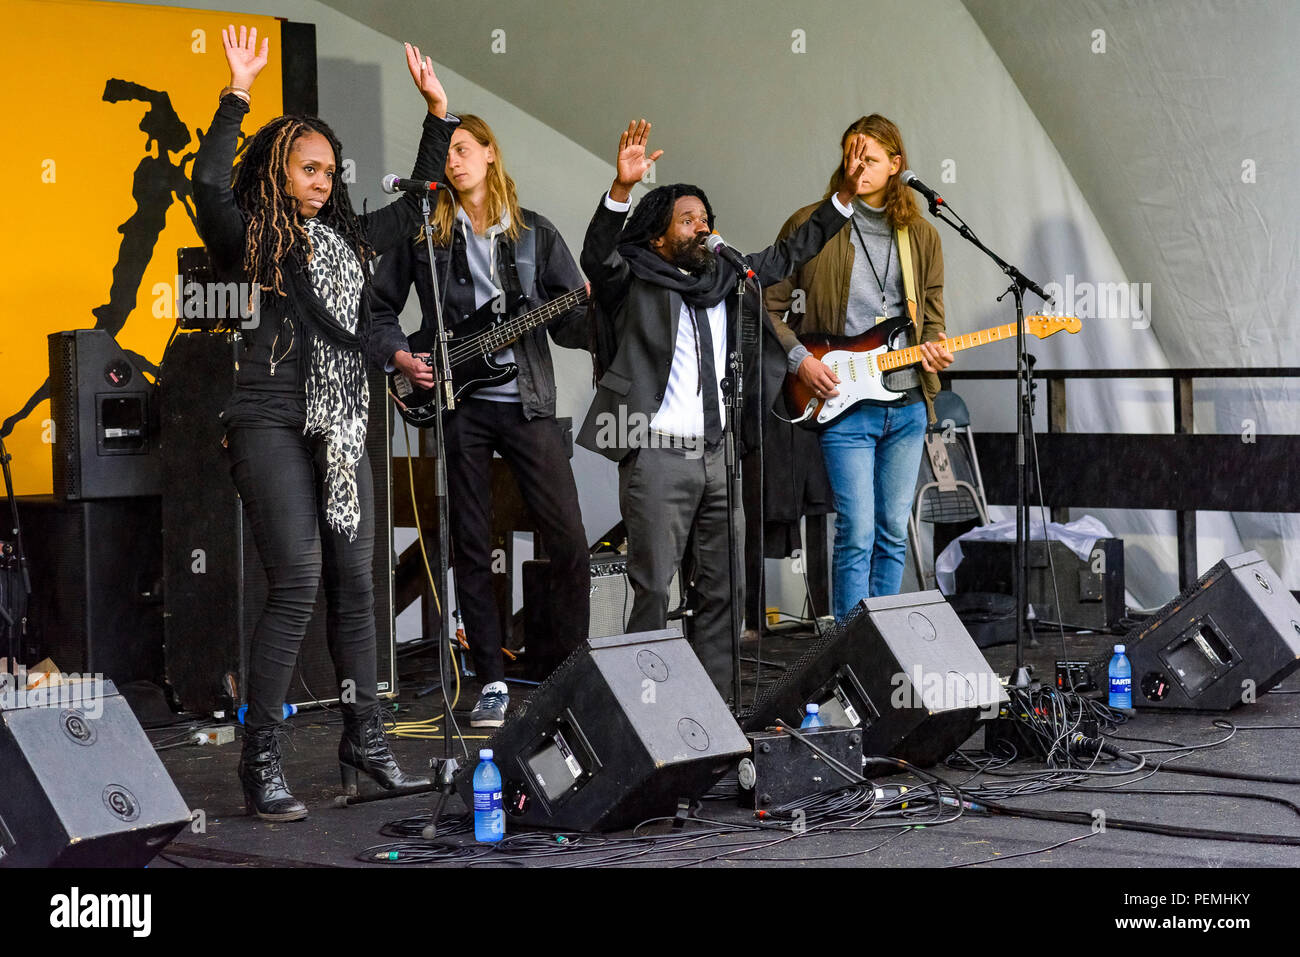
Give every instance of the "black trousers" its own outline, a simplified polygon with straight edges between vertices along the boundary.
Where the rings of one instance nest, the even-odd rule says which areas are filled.
[[[576,487],[560,427],[553,417],[524,418],[521,403],[471,399],[462,402],[447,420],[446,437],[448,458],[449,502],[458,602],[477,677],[485,684],[504,679],[500,620],[493,589],[491,501],[491,464],[494,451],[500,454],[513,473],[530,514],[543,539],[550,566],[549,612],[557,640],[567,653],[588,637],[590,610],[590,563]]]
[[[232,476],[243,503],[269,584],[268,598],[253,634],[250,651],[245,726],[254,730],[279,723],[294,667],[323,579],[327,605],[327,639],[344,709],[363,711],[377,704],[377,659],[372,570],[374,535],[373,474],[367,457],[357,466],[357,485],[360,501],[360,524],[355,540],[330,528],[324,518],[324,442],[289,427],[232,428],[227,435]]]

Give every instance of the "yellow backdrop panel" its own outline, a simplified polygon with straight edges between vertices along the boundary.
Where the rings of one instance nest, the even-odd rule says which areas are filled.
[[[97,327],[109,330],[122,348],[143,358],[146,372],[158,363],[173,325],[172,293],[162,294],[162,284],[174,288],[178,247],[198,245],[189,181],[195,152],[217,106],[217,93],[229,80],[219,30],[231,22],[253,26],[270,39],[271,61],[257,83],[252,112],[242,127],[249,134],[282,111],[280,24],[275,18],[151,6],[66,0],[7,0],[6,5],[6,82],[0,86],[0,143],[11,187],[5,226],[0,232],[0,428],[12,456],[16,494],[49,493],[51,485],[47,334],[55,331]]]

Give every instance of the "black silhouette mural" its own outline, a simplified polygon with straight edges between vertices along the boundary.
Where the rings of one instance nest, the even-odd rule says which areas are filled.
[[[192,221],[196,218],[188,169],[197,152],[188,152],[173,160],[196,136],[201,143],[202,131],[196,128],[194,137],[180,120],[166,92],[153,90],[133,82],[114,78],[107,81],[102,98],[106,103],[143,102],[149,105],[138,128],[146,134],[145,155],[134,171],[132,193],[137,210],[117,229],[123,238],[113,270],[108,302],[91,310],[96,319],[94,328],[105,330],[116,339],[137,303],[140,284],[165,226],[167,213],[173,202],[180,202]],[[10,434],[17,423],[26,418],[41,402],[49,398],[49,377],[26,402],[0,425],[0,439]],[[143,372],[156,376],[158,366],[144,357],[128,350],[128,354]]]

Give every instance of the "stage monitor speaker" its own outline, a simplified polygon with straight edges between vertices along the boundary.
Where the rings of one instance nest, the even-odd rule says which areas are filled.
[[[1132,669],[1132,699],[1134,706],[1151,708],[1229,710],[1270,690],[1300,666],[1300,605],[1269,564],[1252,550],[1220,560],[1180,596],[1163,607],[1152,619],[1132,631],[1125,642]]]
[[[862,600],[844,624],[832,627],[779,681],[764,692],[753,710],[742,718],[742,726],[752,733],[774,725],[778,718],[797,728],[807,703],[818,703],[822,719],[830,726],[863,727],[863,753],[868,756],[892,756],[925,768],[942,761],[974,733],[979,719],[996,717],[1001,704],[1009,700],[999,680],[950,605],[938,590]]]
[[[702,796],[749,751],[749,744],[690,647],[678,631],[666,630],[590,639],[568,657],[535,692],[529,701],[483,747],[491,748],[502,775],[508,827],[531,826],[588,832],[619,829],[659,815],[673,815],[679,799]],[[467,804],[472,804],[474,760],[460,770],[456,786]]]
[[[543,680],[574,649],[564,648],[554,632],[547,598],[550,586],[549,559],[523,562],[523,596],[525,628],[525,675],[528,680]],[[633,596],[628,576],[626,555],[592,555],[590,562],[590,610],[588,638],[625,634],[631,613]],[[669,591],[669,611],[675,611],[681,603],[680,575],[674,574]]]
[[[163,584],[159,496],[63,502],[46,495],[16,498],[33,590],[29,608],[29,665],[47,656],[65,673],[98,674],[122,684],[138,680],[161,681],[163,642]]]
[[[239,347],[237,334],[216,332],[181,332],[173,340],[164,357],[159,386],[161,458],[169,479],[162,497],[163,526],[162,543],[166,604],[164,616],[165,678],[185,711],[219,712],[245,703],[248,653],[253,631],[267,598],[267,580],[231,477],[219,414],[229,399]],[[383,376],[372,372],[367,451],[374,475],[375,552],[373,572],[378,653],[377,686],[382,697],[393,697],[397,690],[395,642],[392,615],[391,461],[386,386]],[[338,701],[339,691],[327,645],[325,599],[321,592],[290,683],[289,702],[301,706]]]
[[[51,400],[53,495],[63,501],[159,495],[161,480],[156,438],[157,413],[154,404],[155,387],[106,330],[83,329],[52,333],[48,337]]]
[[[49,689],[49,703],[39,706],[13,700],[22,694],[8,687],[0,703],[0,767],[4,767],[4,786],[0,790],[0,865],[27,867],[143,867],[188,823],[192,815],[130,709],[111,682],[103,682],[100,696],[91,696],[88,682],[85,698],[66,685]]]

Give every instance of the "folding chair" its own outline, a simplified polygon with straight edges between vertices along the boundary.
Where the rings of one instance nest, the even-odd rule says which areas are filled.
[[[967,408],[960,396],[949,390],[943,390],[933,400],[937,422],[927,429],[912,511],[909,517],[909,537],[918,581],[925,590],[936,587],[934,564],[940,550],[937,539],[939,525],[988,524],[987,504]],[[922,521],[936,526],[927,573],[923,553],[920,528]],[[944,546],[957,535],[948,534]]]

